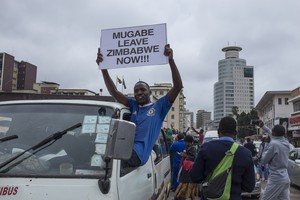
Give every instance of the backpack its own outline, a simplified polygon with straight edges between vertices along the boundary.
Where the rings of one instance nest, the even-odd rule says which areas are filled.
[[[202,185],[201,191],[204,198],[204,199],[211,200],[226,200],[230,199],[231,184],[232,170],[232,165],[234,157],[234,155],[239,145],[238,144],[234,142],[230,149],[226,152],[224,157],[215,169],[210,174]]]

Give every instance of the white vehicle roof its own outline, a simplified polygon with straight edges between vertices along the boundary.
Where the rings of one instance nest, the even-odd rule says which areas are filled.
[[[212,131],[208,131],[206,132],[204,137],[219,137],[218,132],[217,130],[210,130]]]
[[[117,108],[121,109],[123,108],[127,108],[124,105],[116,102],[101,101],[91,100],[80,100],[62,99],[55,100],[51,99],[45,99],[41,100],[22,100],[8,101],[4,101],[0,102],[0,105],[4,105],[23,104],[34,104],[38,103],[43,104],[72,104],[93,105],[99,105]]]

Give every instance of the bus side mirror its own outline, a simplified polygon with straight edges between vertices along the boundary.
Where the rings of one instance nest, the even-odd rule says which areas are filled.
[[[128,160],[131,156],[134,142],[136,125],[134,123],[123,120],[117,119],[112,119],[111,121],[109,134],[108,135],[108,139],[106,149],[105,157],[115,159]]]

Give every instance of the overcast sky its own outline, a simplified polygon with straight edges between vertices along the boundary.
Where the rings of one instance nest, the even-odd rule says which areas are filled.
[[[285,90],[291,90],[300,86],[300,1],[296,0],[280,1],[266,0],[143,0],[1,0],[0,11],[0,52],[5,52],[15,56],[15,60],[19,61],[23,60],[38,66],[37,82],[43,81],[58,82],[61,89],[80,88],[98,92],[101,87],[104,95],[108,95],[102,76],[95,62],[97,50],[100,44],[101,29],[106,29],[167,23],[167,39],[174,51],[174,58],[182,77],[186,99],[186,109],[195,112],[200,109],[213,112],[213,85],[218,79],[217,69],[219,60],[224,59],[226,55],[220,50],[228,45],[236,45],[242,47],[240,58],[246,59],[247,65],[254,66],[255,84],[255,106],[266,91]],[[109,71],[113,79],[117,76],[124,77],[127,87],[124,93],[133,93],[133,84],[140,79],[151,84],[172,81],[169,65],[160,65],[135,68],[113,69]]]

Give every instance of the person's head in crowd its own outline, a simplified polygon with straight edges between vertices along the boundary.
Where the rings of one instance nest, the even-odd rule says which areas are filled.
[[[202,134],[203,134],[204,130],[202,129],[200,129],[199,133]]]
[[[184,138],[184,139],[186,146],[192,146],[194,141],[193,136],[189,135],[186,135]]]
[[[225,136],[234,137],[235,137],[237,133],[236,128],[236,120],[234,118],[227,116],[228,117],[224,117],[220,120],[219,125],[218,131],[219,137]]]
[[[272,135],[275,136],[284,136],[285,134],[285,128],[281,125],[275,125],[272,130]]]
[[[180,133],[177,134],[177,139],[178,141],[184,139],[184,134]]]

